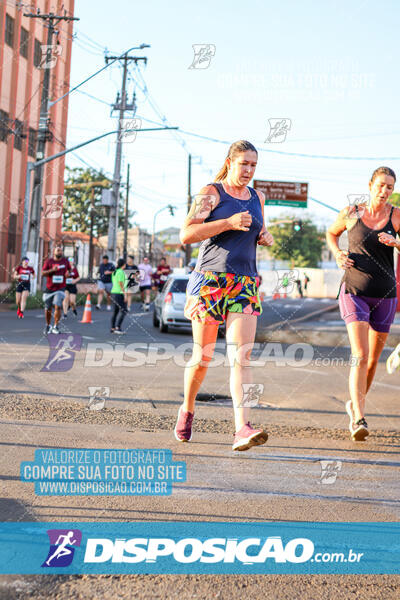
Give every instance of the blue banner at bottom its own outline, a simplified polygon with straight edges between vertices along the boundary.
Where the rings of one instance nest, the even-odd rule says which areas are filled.
[[[0,526],[0,573],[7,574],[244,574],[400,574],[400,523],[314,522],[310,523],[286,522],[251,523],[219,522],[123,522],[119,523],[55,522],[2,522]]]

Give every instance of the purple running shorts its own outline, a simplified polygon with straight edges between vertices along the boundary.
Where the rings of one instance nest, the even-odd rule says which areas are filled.
[[[342,318],[346,324],[356,321],[367,321],[375,331],[383,333],[388,333],[393,322],[395,316],[397,304],[397,298],[378,298],[354,295],[350,293],[345,293],[345,284],[342,284],[339,296],[339,303],[340,313]]]

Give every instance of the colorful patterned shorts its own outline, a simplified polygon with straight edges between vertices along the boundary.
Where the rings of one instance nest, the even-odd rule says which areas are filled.
[[[190,320],[205,323],[221,323],[226,320],[228,311],[259,316],[262,312],[262,308],[258,293],[259,277],[242,276],[229,273],[220,273],[209,271],[201,272],[193,271],[190,276],[186,292],[187,297],[184,314]]]

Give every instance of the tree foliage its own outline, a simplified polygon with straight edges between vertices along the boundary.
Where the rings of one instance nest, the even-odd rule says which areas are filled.
[[[82,188],[70,189],[66,188],[64,192],[66,199],[63,208],[63,224],[62,226],[64,231],[77,231],[90,234],[90,217],[92,188]],[[101,200],[102,186],[96,186],[93,191],[94,195],[94,206],[93,235],[97,237],[108,234],[108,223],[109,207],[101,206]],[[66,167],[67,177],[65,184],[66,186],[70,185],[97,182],[102,182],[107,179],[106,175],[91,168],[75,168],[71,169]],[[120,197],[119,228],[124,227],[124,202],[121,194]],[[133,212],[129,210],[128,217],[128,228],[132,225],[132,220]]]
[[[397,207],[400,207],[400,193],[394,193],[390,196],[389,200],[390,204],[391,204]]]
[[[274,245],[268,248],[269,253],[276,259],[290,261],[292,265],[300,267],[317,267],[321,259],[321,254],[324,243],[324,235],[310,219],[303,219],[300,231],[294,231],[292,223],[287,223],[276,225],[271,224],[268,229],[274,237]],[[292,219],[298,221],[297,217]]]

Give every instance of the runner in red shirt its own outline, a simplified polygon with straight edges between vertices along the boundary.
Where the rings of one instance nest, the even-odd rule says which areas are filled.
[[[162,257],[158,266],[156,272],[153,276],[155,284],[158,288],[160,294],[165,284],[168,277],[172,272],[171,268],[166,262],[165,257]]]
[[[63,301],[65,297],[66,282],[70,269],[70,265],[67,259],[63,255],[63,250],[60,245],[56,245],[53,254],[53,258],[48,258],[45,262],[43,266],[42,274],[47,277],[46,287],[46,291],[43,295],[43,300],[45,304],[45,313],[46,323],[45,334],[52,333],[60,334],[58,326],[61,316],[61,309]],[[51,327],[52,310],[53,304],[55,308],[54,317],[54,326]]]
[[[29,261],[28,257],[23,257],[20,264],[13,270],[13,278],[17,280],[16,294],[17,314],[18,318],[24,318],[24,312],[26,304],[30,291],[30,281],[35,275],[34,269],[29,266]]]
[[[63,310],[64,314],[62,318],[67,319],[67,313],[70,307],[75,316],[77,316],[76,303],[77,286],[76,285],[80,278],[79,273],[75,265],[75,261],[73,257],[69,257],[68,262],[69,260],[70,267],[69,274],[66,280],[65,298],[63,302]]]

